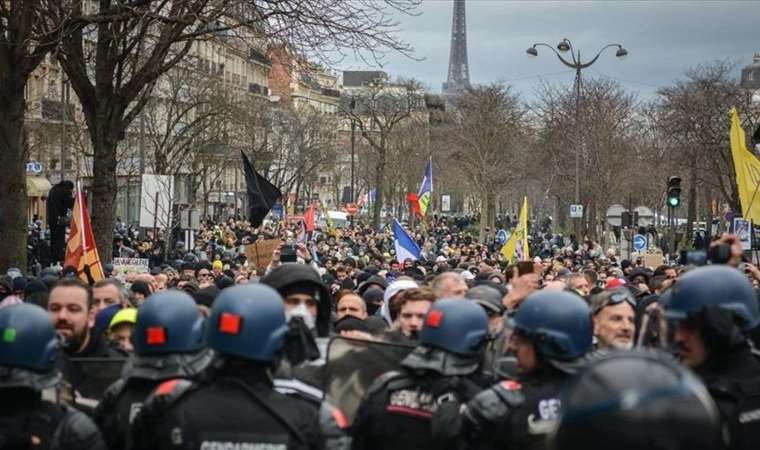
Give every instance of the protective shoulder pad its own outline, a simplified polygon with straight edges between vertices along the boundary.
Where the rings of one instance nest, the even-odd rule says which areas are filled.
[[[366,393],[368,396],[372,395],[387,387],[391,390],[395,390],[407,387],[413,384],[412,380],[407,377],[402,373],[397,371],[388,371],[377,377]]]
[[[275,378],[273,381],[274,387],[276,391],[284,395],[292,395],[307,401],[316,405],[320,404],[324,395],[323,391],[311,385],[296,379]]]
[[[162,383],[151,393],[145,401],[139,415],[146,421],[150,421],[154,418],[160,417],[171,405],[175,403],[187,393],[196,387],[193,381],[179,378],[175,378]]]
[[[519,385],[509,382],[505,384],[498,384],[481,392],[468,402],[463,410],[463,414],[473,426],[475,430],[482,430],[494,425],[503,421],[512,414],[513,410],[522,406],[525,402],[525,397]]]
[[[109,386],[104,393],[102,398],[98,404],[94,414],[95,417],[99,417],[108,412],[120,397],[126,385],[126,381],[123,379],[119,379]]]
[[[55,436],[52,440],[53,445],[50,450],[105,450],[106,448],[99,430],[90,418],[83,413],[73,408],[65,406],[65,413],[55,432]]]
[[[525,402],[525,397],[520,383],[515,381],[505,380],[492,387],[493,390],[504,403],[511,408],[516,408],[522,406]]]

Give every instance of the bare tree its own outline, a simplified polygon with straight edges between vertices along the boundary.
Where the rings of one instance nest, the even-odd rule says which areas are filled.
[[[61,2],[42,0],[5,0],[0,3],[0,119],[0,165],[4,170],[4,174],[0,179],[0,254],[0,269],[15,265],[26,270],[26,209],[22,206],[27,203],[25,168],[27,156],[23,142],[26,105],[26,85],[31,75],[56,44],[56,38],[67,33],[80,22],[71,19]]]
[[[128,3],[111,0],[101,0],[92,25],[64,37],[59,48],[58,58],[67,74],[81,103],[90,134],[94,154],[92,195],[93,207],[92,223],[100,255],[105,261],[111,258],[111,234],[115,220],[113,207],[116,196],[117,145],[149,99],[156,80],[184,59],[198,39],[223,36],[228,32],[244,26],[258,31],[264,39],[286,42],[303,52],[327,57],[343,47],[374,57],[384,50],[394,50],[408,53],[411,49],[396,38],[396,23],[387,16],[392,11],[412,12],[419,2],[415,0],[387,0],[348,2],[338,2],[327,0],[234,0],[219,2],[209,0],[147,1]],[[84,13],[85,0],[75,0],[71,2],[72,13],[78,16]]]
[[[495,217],[494,213],[497,193],[507,187],[516,179],[515,175],[525,171],[525,159],[524,150],[527,146],[529,134],[526,118],[527,110],[518,95],[513,92],[509,86],[498,83],[471,88],[457,99],[450,139],[453,144],[450,158],[468,177],[470,187],[479,201],[481,218],[480,223],[480,238],[484,240],[486,227],[494,227]]]
[[[177,175],[182,171],[188,172],[192,162],[195,150],[210,142],[220,142],[222,129],[218,125],[231,115],[233,93],[227,91],[219,79],[208,74],[196,71],[183,64],[166,73],[159,81],[153,91],[153,95],[146,105],[142,113],[146,131],[146,140],[151,150],[152,158],[148,162],[152,163],[152,173]]]
[[[690,242],[693,234],[692,225],[697,216],[698,192],[700,188],[718,193],[735,210],[741,210],[729,140],[729,110],[734,106],[739,110],[745,130],[753,130],[760,120],[760,109],[757,104],[752,102],[752,93],[742,89],[733,74],[734,64],[724,61],[716,61],[711,63],[702,64],[686,72],[685,78],[670,86],[659,89],[653,112],[657,135],[670,149],[669,156],[677,173],[688,183],[686,240]]]
[[[389,140],[395,128],[404,122],[409,120],[416,114],[424,114],[424,103],[419,84],[413,81],[404,82],[397,84],[389,84],[382,80],[376,80],[350,96],[343,98],[341,105],[341,114],[355,123],[362,137],[369,145],[376,157],[376,164],[374,174],[374,184],[377,190],[377,196],[373,208],[373,223],[376,227],[380,222],[380,213],[382,208],[389,149]]]
[[[592,236],[596,235],[596,226],[605,209],[612,203],[628,204],[630,198],[636,197],[637,203],[650,196],[644,194],[652,185],[650,167],[659,167],[660,161],[650,153],[651,147],[644,139],[648,125],[640,113],[635,97],[626,91],[616,82],[603,79],[589,79],[584,82],[579,122],[575,120],[576,109],[575,94],[571,87],[556,85],[543,85],[532,108],[536,130],[537,143],[532,154],[531,172],[544,181],[547,194],[557,199],[560,224],[564,222],[571,199],[566,194],[572,192],[575,179],[574,165],[575,149],[581,151],[582,166],[580,181],[584,210],[584,230]]]

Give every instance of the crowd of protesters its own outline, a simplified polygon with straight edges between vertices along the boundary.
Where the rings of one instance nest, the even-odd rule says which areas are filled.
[[[757,291],[760,281],[760,270],[744,258],[736,238],[727,235],[711,245],[728,249],[728,258],[719,265],[731,274],[663,261],[647,268],[643,259],[626,260],[591,239],[565,238],[546,227],[531,233],[531,259],[511,263],[500,253],[501,246],[491,234],[481,243],[470,231],[474,219],[435,217],[411,231],[421,250],[420,259],[397,260],[392,232],[356,222],[342,229],[323,227],[308,237],[298,225],[269,224],[256,228],[242,220],[203,224],[193,243],[150,234],[143,236],[119,220],[114,239],[113,257],[149,259],[148,272],[118,272],[112,264],[104,264],[105,279],[83,283],[75,268],[52,264],[40,224],[31,224],[30,241],[36,276],[12,267],[0,279],[0,328],[4,312],[25,303],[40,306],[62,341],[62,355],[54,364],[32,368],[34,372],[59,371],[74,390],[94,377],[66,360],[101,359],[128,360],[119,387],[110,389],[97,410],[82,408],[95,419],[98,428],[80,425],[78,444],[63,448],[367,448],[546,448],[576,448],[567,443],[582,441],[587,448],[599,448],[578,437],[582,429],[612,439],[615,434],[599,431],[589,409],[597,408],[611,430],[618,430],[618,420],[653,437],[643,444],[630,435],[631,448],[748,448],[760,432],[760,390],[750,390],[760,382],[760,363],[748,355],[758,337]],[[287,403],[307,391],[291,387],[277,391],[291,395],[287,400],[272,393],[271,375],[321,389],[331,381],[299,374],[298,369],[326,355],[316,341],[337,336],[367,342],[383,342],[415,349],[398,368],[403,374],[385,377],[368,391],[354,423],[348,425],[338,410],[313,424],[306,411],[318,416],[325,400]],[[676,370],[680,378],[670,384],[665,378],[618,376],[608,392],[585,392],[581,381],[567,392],[568,379],[597,370],[598,381],[610,376],[606,369],[631,373]],[[641,415],[628,415],[619,395],[627,389],[636,394],[663,393],[665,400],[683,401],[685,411],[650,406],[662,398],[638,399]],[[209,324],[205,335],[189,342],[199,331],[191,326],[178,333],[168,311],[186,304]],[[247,260],[244,246],[272,238],[282,242],[262,268]],[[0,428],[0,441],[38,445],[42,431]],[[678,301],[699,304],[679,318],[691,330],[705,330],[699,339],[672,328]],[[146,404],[119,417],[123,390],[135,389],[132,379],[150,380],[129,404]],[[287,324],[255,337],[245,324],[259,323],[263,331],[278,320],[256,322],[281,307]],[[676,431],[646,429],[660,418],[674,430],[705,423],[701,432],[689,438]],[[176,362],[183,369],[166,376],[164,359],[185,353],[205,363]],[[252,399],[232,401],[234,386],[218,384],[227,379],[242,379]],[[641,353],[641,349],[672,350],[673,345],[682,362]],[[53,385],[8,383],[0,372],[0,389],[35,388]],[[162,404],[154,397],[177,391],[187,402]],[[556,424],[552,432],[532,430],[534,417]],[[258,348],[278,333],[288,336],[279,348]],[[574,426],[563,424],[563,412],[584,411]],[[703,399],[704,382],[714,399],[696,409],[688,403]],[[173,378],[192,380],[186,389],[160,383]],[[14,367],[14,359],[0,348],[0,367]],[[566,395],[574,389],[590,398],[588,406]],[[150,352],[181,338],[185,340],[172,350]],[[451,325],[444,317],[473,318],[465,324]],[[213,350],[217,356],[201,359],[202,347]],[[15,409],[3,404],[0,415],[12,416]],[[744,286],[752,292],[752,302],[740,297]],[[229,335],[250,339],[242,344],[229,339]],[[716,445],[711,432],[724,431]],[[204,403],[206,411],[187,417]],[[49,433],[47,445],[61,438]],[[623,352],[632,360],[614,361]],[[587,373],[577,367],[590,363]],[[158,322],[146,325],[149,316]]]

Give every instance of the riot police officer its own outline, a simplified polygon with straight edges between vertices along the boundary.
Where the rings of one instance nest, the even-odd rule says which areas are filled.
[[[664,293],[661,299],[669,323],[668,332],[671,343],[685,365],[691,368],[700,376],[718,406],[722,418],[727,449],[736,450],[755,448],[760,440],[760,364],[747,339],[747,334],[760,324],[757,299],[751,284],[743,274],[734,268],[722,265],[711,265],[692,270],[677,280],[673,287]]]
[[[608,354],[593,362],[575,377],[561,397],[563,411],[558,428],[550,437],[551,450],[604,450],[712,450],[720,447],[720,423],[717,409],[702,383],[690,372],[675,362],[671,356],[651,351],[635,351]]]
[[[322,446],[317,409],[277,392],[273,389],[272,374],[276,368],[287,330],[283,301],[279,294],[268,286],[247,284],[226,288],[213,304],[208,321],[206,335],[207,345],[220,355],[214,366],[214,373],[208,382],[200,383],[178,378],[162,383],[146,401],[133,426],[134,447],[138,449],[186,449],[239,448],[314,449]]]
[[[104,437],[110,449],[122,449],[131,448],[129,437],[130,426],[147,396],[163,381],[174,378],[195,378],[201,375],[213,360],[213,352],[204,347],[204,320],[192,298],[184,292],[174,290],[161,292],[152,295],[139,307],[133,336],[134,354],[125,365],[121,379],[108,388],[95,413],[96,423],[104,433]]]
[[[560,391],[580,365],[582,357],[592,348],[592,327],[589,308],[583,299],[571,293],[560,291],[539,291],[528,296],[517,311],[512,320],[512,332],[507,350],[514,354],[517,361],[518,380],[506,380],[478,394],[462,408],[453,408],[448,405],[437,412],[434,418],[435,426],[441,433],[440,439],[451,440],[458,439],[461,447],[484,448],[515,448],[524,449],[545,448],[545,438],[556,424],[561,412]]]
[[[459,405],[466,402],[489,384],[478,376],[489,328],[487,318],[482,308],[473,302],[451,299],[434,302],[427,314],[419,336],[419,345],[401,363],[401,372],[390,372],[379,377],[370,389],[358,411],[352,430],[353,450],[386,449],[441,449],[441,443],[433,439],[432,417],[441,404],[448,403]]]
[[[56,387],[61,380],[61,375],[55,367],[61,351],[60,342],[46,312],[38,306],[29,304],[19,304],[0,309],[0,400],[0,449],[18,449],[41,448],[73,450],[105,450],[105,445],[97,428],[86,415],[69,407],[52,403],[42,399],[42,391]]]

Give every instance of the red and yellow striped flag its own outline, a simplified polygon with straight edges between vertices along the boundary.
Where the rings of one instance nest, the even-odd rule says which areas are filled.
[[[66,251],[64,266],[72,266],[77,268],[78,274],[83,281],[88,282],[87,276],[84,272],[85,265],[89,266],[91,276],[94,281],[98,281],[105,278],[103,272],[100,260],[95,243],[89,215],[82,190],[77,189],[76,194]]]

